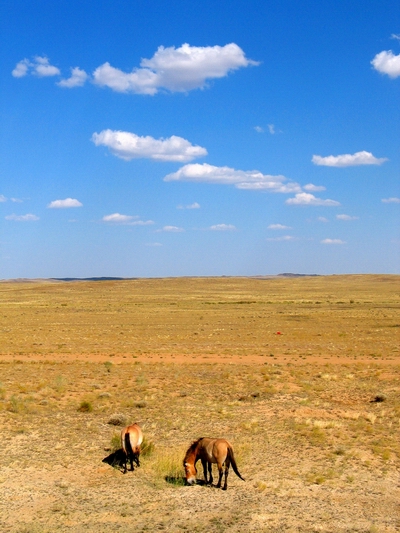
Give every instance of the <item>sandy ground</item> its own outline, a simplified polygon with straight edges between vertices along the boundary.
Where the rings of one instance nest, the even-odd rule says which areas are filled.
[[[243,421],[240,434],[232,432],[232,421],[223,420],[225,411],[220,408],[210,418],[210,425],[204,416],[188,428],[171,425],[164,427],[162,419],[153,424],[157,411],[140,413],[144,428],[161,450],[163,445],[176,446],[180,455],[190,440],[189,435],[200,436],[201,428],[213,427],[219,436],[226,435],[239,446],[239,468],[246,481],[240,481],[231,470],[227,492],[200,485],[192,487],[176,486],[163,479],[156,479],[149,458],[143,458],[141,468],[124,474],[101,461],[110,452],[107,446],[113,429],[107,423],[108,413],[78,413],[64,408],[49,412],[45,418],[40,412],[30,415],[1,411],[2,446],[0,452],[0,530],[9,533],[140,531],[279,532],[338,532],[393,533],[400,530],[400,510],[399,459],[394,455],[382,463],[362,443],[354,455],[328,450],[325,444],[319,446],[288,435],[288,422],[301,420],[335,421],[358,416],[362,409],[370,409],[370,393],[354,397],[343,393],[339,400],[331,401],[322,393],[319,400],[304,406],[297,386],[269,397],[263,395],[256,401],[235,402],[235,408]],[[194,372],[211,372],[214,365],[226,362],[224,357],[208,360],[187,356],[164,355],[138,357],[134,364],[149,373],[164,363],[171,376],[181,364],[185,368],[193,364]],[[79,358],[83,379],[89,379],[87,365],[104,363],[110,357],[98,355],[65,355],[52,356],[50,367],[57,364],[72,365]],[[5,375],[5,369],[28,368],[32,361],[49,360],[44,356],[1,356],[2,378],[11,383],[10,374]],[[229,359],[229,366],[241,372],[250,372],[266,366],[259,356]],[[328,363],[331,372],[360,370],[372,362],[336,358]],[[400,371],[395,361],[388,360],[372,364],[375,369],[386,369],[380,378],[393,384],[393,373]],[[303,371],[328,364],[324,359],[310,357],[296,364]],[[282,356],[270,363],[278,374],[286,372],[288,360]],[[112,359],[116,367],[132,369],[135,365],[121,356]],[[163,403],[166,422],[175,417]],[[85,386],[75,381],[74,390],[78,392]],[[165,395],[173,402],[177,394],[172,391]]]

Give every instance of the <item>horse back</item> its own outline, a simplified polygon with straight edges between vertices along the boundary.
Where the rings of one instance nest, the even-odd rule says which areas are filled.
[[[122,447],[125,453],[129,453],[131,451],[136,453],[141,444],[143,440],[143,435],[141,429],[138,424],[134,424],[126,427],[121,431],[121,441]]]
[[[203,438],[201,442],[201,449],[202,451],[201,456],[209,462],[222,464],[225,460],[228,454],[228,449],[231,448],[231,444],[225,439]]]

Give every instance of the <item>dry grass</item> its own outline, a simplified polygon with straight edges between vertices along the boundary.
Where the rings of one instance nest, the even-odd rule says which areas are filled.
[[[400,465],[400,370],[398,350],[399,297],[397,276],[338,277],[278,280],[219,279],[141,280],[127,282],[0,284],[0,314],[4,316],[0,362],[0,424],[2,443],[0,450],[0,530],[11,533],[142,531],[182,531],[395,532],[400,527],[398,473]],[[183,487],[182,457],[193,439],[208,435],[225,437],[233,442],[238,466],[246,482],[239,480],[231,470],[227,493],[206,486]],[[141,459],[142,467],[124,475],[101,460],[119,447],[119,424],[135,421],[142,425],[146,439]]]
[[[216,355],[230,357],[258,356],[263,357],[286,356],[286,360],[299,360],[311,356],[328,359],[332,356],[378,360],[398,356],[399,308],[399,280],[397,276],[333,276],[325,277],[285,279],[211,278],[149,279],[124,281],[57,283],[0,283],[2,327],[0,331],[0,349],[2,354],[41,354],[49,358],[53,354],[103,354],[112,359],[122,355],[133,358],[145,355],[202,356],[205,362]]]

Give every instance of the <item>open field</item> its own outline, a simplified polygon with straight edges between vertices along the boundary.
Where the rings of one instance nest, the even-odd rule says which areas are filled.
[[[63,283],[50,282],[0,283],[0,432],[0,530],[11,533],[172,531],[205,532],[400,532],[399,498],[400,436],[400,280],[398,276],[333,276],[324,277],[252,279],[244,278],[195,278]],[[191,441],[202,436],[222,436],[232,441],[239,469],[246,481],[237,478],[231,468],[227,493],[207,486],[185,487],[182,483],[182,458]],[[150,448],[139,469],[125,474],[101,461],[118,447],[119,424],[136,421],[141,424]]]

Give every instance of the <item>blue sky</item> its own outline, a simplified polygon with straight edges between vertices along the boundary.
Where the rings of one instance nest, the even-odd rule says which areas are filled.
[[[400,75],[400,11],[396,2],[272,0],[262,3],[251,0],[212,1],[89,0],[2,0],[0,7],[1,33],[0,278],[36,277],[256,275],[286,273],[400,273],[399,99]]]

